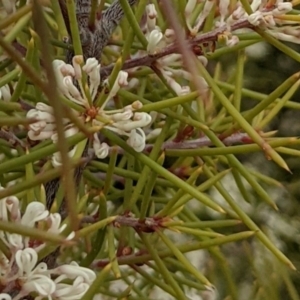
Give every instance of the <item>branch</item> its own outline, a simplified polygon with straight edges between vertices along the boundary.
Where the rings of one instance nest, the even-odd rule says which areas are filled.
[[[173,43],[163,49],[157,53],[153,55],[147,55],[125,61],[121,69],[130,69],[135,67],[144,66],[150,66],[154,63],[159,59],[165,56],[175,53],[180,53],[177,43]],[[191,48],[199,44],[203,44],[209,42],[215,42],[218,40],[218,36],[222,33],[229,30],[227,24],[221,27],[206,33],[200,34],[197,36],[188,40],[188,43]],[[230,31],[234,31],[238,29],[245,28],[253,28],[253,25],[248,22],[247,18],[237,21],[230,26]],[[114,63],[104,67],[102,67],[100,71],[101,75],[101,78],[105,78],[109,76],[113,69],[115,64]]]
[[[181,142],[168,141],[164,142],[161,147],[161,150],[176,149],[192,149],[211,146],[215,146],[207,136],[205,136],[197,139],[180,141]],[[222,142],[227,146],[235,144],[247,144],[252,142],[252,139],[245,133],[235,133],[230,136],[223,139],[219,137]],[[114,147],[110,147],[110,152],[114,150],[115,152],[116,150],[118,154],[124,154],[125,152],[123,148],[116,146],[112,146]],[[146,144],[146,145],[143,152],[150,152],[155,144]]]

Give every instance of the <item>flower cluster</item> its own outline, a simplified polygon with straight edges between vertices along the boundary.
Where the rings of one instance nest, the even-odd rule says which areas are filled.
[[[220,18],[214,22],[216,27],[226,26],[227,30],[221,35],[223,40],[224,38],[228,47],[236,45],[239,41],[238,37],[232,34],[230,26],[235,21],[243,19],[248,20],[252,25],[263,28],[268,33],[279,39],[295,43],[300,43],[299,34],[299,28],[294,26],[297,22],[284,17],[285,14],[291,11],[293,7],[292,2],[285,2],[281,0],[270,1],[266,0],[253,0],[250,5],[252,13],[248,15],[240,1],[236,2],[236,6],[232,11],[232,5],[230,0],[219,1],[218,7]],[[194,23],[193,21],[194,17],[193,12],[194,12],[199,1],[195,0],[189,0],[186,5],[185,9],[186,23],[191,35],[194,36],[198,33],[206,18],[211,12],[214,6],[215,1],[209,0],[205,1],[203,8],[201,12]],[[292,25],[290,26],[286,26],[282,27],[282,25]]]
[[[87,290],[95,278],[94,272],[88,269],[80,267],[77,263],[73,262],[68,265],[63,265],[51,270],[47,270],[47,264],[43,262],[38,263],[38,252],[45,247],[45,243],[17,234],[0,231],[0,238],[3,243],[9,250],[11,254],[9,259],[1,252],[0,259],[0,283],[4,286],[17,286],[20,292],[13,298],[9,295],[4,293],[0,295],[0,299],[10,299],[17,300],[32,293],[37,295],[34,299],[39,300],[44,298],[65,300],[70,299],[80,299]],[[14,195],[0,200],[0,219],[24,226],[31,227],[38,227],[43,226],[46,232],[57,233],[61,233],[65,229],[66,225],[61,225],[61,216],[57,213],[51,214],[42,203],[35,201],[29,203],[23,215],[21,215],[19,201]],[[71,233],[66,239],[68,240],[74,238],[74,233]],[[65,283],[65,279],[69,279],[68,283]]]
[[[127,137],[127,144],[134,148],[138,152],[144,151],[145,143],[145,134],[142,128],[151,123],[151,116],[146,113],[135,111],[142,107],[142,102],[136,101],[122,109],[112,110],[104,110],[109,101],[118,93],[119,89],[128,85],[127,79],[128,75],[127,72],[120,71],[103,104],[99,107],[94,107],[94,102],[96,101],[101,80],[100,75],[100,65],[95,58],[89,58],[82,67],[83,61],[82,56],[73,56],[72,66],[60,60],[54,60],[53,64],[56,75],[58,87],[61,94],[74,103],[84,108],[84,114],[74,110],[75,115],[84,122],[91,122],[93,126],[104,127],[115,132],[120,135]],[[37,103],[35,108],[28,111],[27,118],[34,118],[38,121],[29,125],[28,137],[32,140],[43,140],[51,138],[55,144],[57,140],[56,125],[52,107],[43,103]],[[105,143],[100,141],[97,133],[94,133],[93,146],[96,156],[101,159],[106,157],[109,152],[109,146]],[[66,138],[75,134],[80,130],[67,118],[63,119],[65,127],[65,132]],[[55,166],[61,165],[61,158],[59,153],[54,153],[51,163]],[[84,88],[84,80],[87,75],[88,90]],[[76,150],[76,146],[68,153],[72,157]],[[108,80],[104,83],[108,84]]]

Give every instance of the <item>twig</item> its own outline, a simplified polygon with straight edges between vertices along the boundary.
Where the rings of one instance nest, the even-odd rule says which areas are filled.
[[[177,43],[173,43],[163,49],[157,53],[153,55],[146,55],[141,57],[130,59],[124,62],[122,69],[130,69],[135,67],[144,66],[150,66],[154,63],[159,59],[163,57],[171,54],[180,52],[179,48]],[[206,33],[200,34],[197,36],[188,40],[187,41],[191,49],[194,45],[203,44],[209,42],[214,42],[218,40],[218,36],[223,32],[228,30],[228,26],[226,25]],[[246,18],[236,22],[231,25],[231,31],[243,28],[253,28],[253,25],[250,24]],[[105,78],[108,77],[114,67],[115,64],[111,64],[101,68],[100,72],[101,74],[101,78]]]
[[[21,140],[15,136],[12,132],[8,132],[2,129],[1,131],[0,129],[0,139],[4,139],[5,140],[13,147],[19,145],[23,148],[27,147],[26,146],[26,144]]]
[[[163,143],[161,148],[162,150],[173,149],[192,149],[211,146],[215,145],[211,142],[211,141],[207,136],[205,136],[200,138],[191,140],[186,140],[178,142],[171,141],[167,141]],[[251,138],[245,133],[235,133],[230,136],[222,140],[223,144],[227,146],[235,144],[243,144],[247,143],[247,144],[252,142]],[[110,147],[110,152],[114,150],[115,148],[118,154],[123,154],[125,153],[123,148],[116,146],[112,146],[114,147]],[[149,152],[153,148],[154,144],[146,144],[146,145],[143,152]]]

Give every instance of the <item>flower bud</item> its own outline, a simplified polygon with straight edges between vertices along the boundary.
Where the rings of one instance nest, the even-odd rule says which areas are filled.
[[[151,55],[155,54],[157,47],[159,43],[163,37],[163,35],[159,30],[155,29],[151,31],[148,37],[148,39],[147,52]]]
[[[138,128],[131,131],[129,137],[126,142],[130,146],[137,152],[141,152],[144,150],[145,146],[145,134],[143,130],[139,128]]]
[[[150,32],[155,29],[157,13],[154,4],[149,4],[146,6],[147,20],[147,26],[148,32]]]
[[[100,141],[97,133],[94,133],[93,138],[94,136],[93,147],[93,148],[95,152],[96,157],[100,159],[103,159],[107,157],[109,153],[109,146],[105,143],[101,143]]]

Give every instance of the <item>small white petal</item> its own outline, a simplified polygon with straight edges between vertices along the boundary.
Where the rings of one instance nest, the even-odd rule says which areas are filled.
[[[117,78],[118,83],[120,87],[124,87],[128,85],[128,80],[127,82],[128,74],[128,73],[124,71],[120,71]]]
[[[253,0],[251,4],[251,8],[253,12],[256,12],[261,4],[262,4],[262,0]]]
[[[53,115],[53,108],[50,106],[42,102],[38,102],[37,104],[36,102],[36,109],[40,111],[47,112]]]
[[[39,202],[35,201],[30,203],[29,203],[26,208],[26,210],[21,220],[21,224],[26,225],[24,226],[34,227],[35,223],[39,221],[43,220],[48,217],[49,213],[49,211],[45,208],[44,204],[43,204]]]
[[[16,6],[15,8],[15,1],[13,0],[2,0],[2,4],[7,14],[12,14],[15,10]]]
[[[11,212],[10,213],[11,220],[16,221],[20,220],[21,218],[20,208],[19,203],[19,199],[17,197],[13,196],[9,196],[6,200],[7,205],[7,209]]]
[[[60,167],[62,165],[62,161],[60,152],[55,152],[57,153],[54,153],[51,159],[52,165],[55,167]],[[68,152],[68,156],[71,158],[73,157],[76,151],[76,145],[72,150]]]
[[[161,133],[162,129],[163,128],[157,128],[153,130],[146,136],[146,140],[151,140],[149,139],[155,138]]]
[[[151,31],[148,37],[147,53],[148,52],[150,54],[154,54],[156,52],[158,44],[162,40],[163,36],[163,35],[159,30],[155,29]]]
[[[79,129],[76,127],[72,126],[66,129],[65,130],[65,137],[67,138],[72,136],[76,134],[77,132],[78,134]],[[55,134],[53,134],[51,138],[54,143],[57,143],[58,141],[58,136],[56,132]]]
[[[27,248],[23,250],[18,250],[15,255],[15,261],[19,269],[18,270],[18,274],[23,277],[28,277],[34,268],[38,260],[38,256],[36,252],[33,248]]]
[[[188,2],[185,7],[185,15],[188,16],[193,12],[196,6],[198,0],[188,0]]]
[[[47,220],[49,225],[48,232],[55,233],[60,233],[60,230],[59,230],[61,223],[61,215],[58,213],[54,213],[49,215],[48,220]]]
[[[81,299],[84,294],[85,294],[89,287],[89,284],[88,284],[84,282],[83,281],[81,277],[77,277],[73,283],[73,285],[69,285],[64,283],[57,283],[56,286],[56,290],[54,294],[55,298],[61,300],[77,300]]]
[[[98,90],[98,88],[100,84],[100,68],[101,66],[96,58],[88,58],[85,65],[83,66],[83,70],[89,75],[90,87],[90,91],[92,99],[94,99]]]
[[[90,284],[95,280],[96,276],[94,272],[90,269],[83,267],[79,266],[75,261],[73,261],[69,264],[62,265],[54,269],[53,269],[51,273],[59,275],[65,275],[65,277],[62,277],[61,280],[64,280],[65,278],[74,279],[78,277],[81,277],[83,282]],[[56,282],[59,282],[59,279],[57,279]]]
[[[255,26],[258,26],[265,23],[263,13],[259,11],[256,12],[248,16],[248,19],[249,23],[250,23]]]
[[[223,26],[225,22],[224,23],[226,16],[227,16],[230,3],[230,0],[223,0],[219,2],[220,21],[220,22]]]
[[[121,121],[129,120],[133,115],[133,112],[130,110],[125,110],[124,112],[120,113],[116,113],[110,116],[110,117],[114,122]]]
[[[228,38],[226,44],[228,47],[232,47],[238,44],[239,42],[239,38],[237,36],[233,35],[229,40]]]
[[[154,30],[156,23],[157,12],[154,4],[149,4],[146,6],[147,20],[147,28],[150,33],[153,29]]]
[[[55,121],[54,115],[51,113],[45,111],[41,111],[36,109],[32,109],[27,112],[27,118],[34,118],[40,120],[44,122],[50,123]]]
[[[0,98],[1,98],[5,101],[9,101],[11,97],[10,89],[8,85],[7,84],[3,86],[0,89]]]
[[[208,63],[208,59],[204,56],[199,56],[197,57],[198,59],[202,64],[202,65],[206,67]]]
[[[74,76],[77,80],[81,80],[82,76],[81,67],[82,62],[83,64],[83,56],[81,55],[75,55],[72,59],[72,64],[74,68]]]
[[[71,99],[69,100],[75,101],[73,102],[83,105],[81,104],[85,104],[85,100],[82,98],[81,94],[77,88],[74,84],[71,76],[66,76],[65,78],[64,76],[63,83],[64,85],[67,89],[67,93],[62,93],[67,97]],[[71,94],[71,98],[70,96]]]
[[[26,291],[28,293],[36,292],[37,293],[41,296],[45,297],[50,295],[54,293],[56,289],[56,286],[54,282],[48,277],[44,275],[34,275],[30,278],[31,280],[25,283],[22,287],[22,291]]]
[[[82,69],[88,74],[89,74],[94,71],[94,70],[99,64],[98,60],[97,59],[93,57],[94,58],[88,58],[85,64]]]
[[[0,220],[3,221],[8,221],[8,214],[7,207],[6,198],[0,200]],[[0,190],[4,189],[1,186]]]
[[[144,150],[145,146],[145,140],[146,140],[144,131],[142,129],[138,128],[133,130],[130,133],[130,135],[126,142],[129,145],[137,152],[141,152]]]
[[[43,131],[39,133],[34,132],[36,131],[31,130],[29,132],[28,130],[28,135],[29,139],[34,141],[41,140],[46,140],[50,138],[53,134],[53,132],[49,131],[45,132]]]
[[[23,249],[24,245],[23,243],[23,239],[21,235],[16,234],[12,233],[14,234],[7,234],[6,241],[7,239],[7,243],[9,247],[9,248],[18,249]]]
[[[53,60],[52,64],[53,68],[55,71],[60,69],[61,65],[62,66],[67,64],[62,60],[54,59],[56,60]]]
[[[109,94],[105,103],[102,107],[104,107],[106,103],[116,95],[120,88],[128,85],[127,79],[128,77],[128,73],[124,71],[120,71]]]
[[[95,154],[99,159],[103,159],[107,157],[109,153],[109,146],[105,143],[101,143],[100,141],[97,133],[96,133],[92,136],[94,136],[93,144],[93,148],[95,152]]]
[[[69,64],[64,64],[66,65],[62,65],[60,68],[60,71],[64,77],[66,76],[70,76],[75,77],[75,71],[73,66]]]
[[[198,33],[199,29],[204,22],[207,16],[208,16],[214,5],[215,1],[211,0],[207,0],[204,5],[203,10],[201,12],[196,25],[193,29],[192,32],[192,34],[194,34]]]
[[[10,295],[5,293],[1,293],[0,296],[0,300],[11,300],[12,299]]]
[[[285,14],[289,12],[293,9],[293,4],[290,2],[280,2],[282,3],[278,3],[277,8],[272,11],[272,14],[275,16],[277,16]]]
[[[168,66],[172,65],[173,66],[178,64],[179,63],[181,64],[182,62],[181,57],[182,59],[182,55],[181,54],[173,53],[175,54],[171,54],[162,58],[160,61],[163,67],[164,66]]]
[[[173,43],[175,41],[176,37],[175,33],[173,29],[166,29],[165,33],[164,34],[165,41],[168,43]]]

